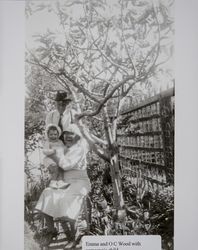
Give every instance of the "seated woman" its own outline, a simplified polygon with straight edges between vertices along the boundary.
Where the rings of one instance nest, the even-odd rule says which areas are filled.
[[[63,180],[68,183],[70,183],[69,189],[56,189],[46,188],[42,193],[36,206],[36,209],[43,213],[46,219],[46,225],[48,229],[48,240],[46,241],[46,245],[49,244],[55,234],[56,231],[54,227],[53,218],[58,218],[62,220],[62,226],[68,237],[71,241],[75,239],[76,229],[76,221],[81,211],[84,198],[89,192],[91,187],[89,179],[86,170],[87,166],[86,157],[88,150],[88,145],[86,141],[82,136],[78,127],[74,124],[70,124],[64,131],[63,136],[64,140],[67,150],[66,154],[60,153],[59,155],[55,154],[50,156],[55,163],[64,170],[64,175]],[[70,221],[70,228],[66,222],[66,221]]]

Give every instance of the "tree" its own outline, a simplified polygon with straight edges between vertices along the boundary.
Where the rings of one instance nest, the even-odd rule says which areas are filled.
[[[143,85],[151,83],[158,75],[158,73],[163,71],[168,74],[163,68],[162,65],[167,63],[172,55],[172,38],[173,30],[170,10],[173,3],[171,1],[125,0],[108,1],[104,0],[69,0],[67,1],[57,1],[52,4],[48,2],[38,3],[28,2],[26,10],[27,18],[32,16],[39,12],[46,11],[52,13],[59,21],[58,31],[56,32],[49,29],[43,34],[38,34],[34,37],[37,39],[37,46],[31,50],[27,49],[27,59],[28,65],[32,65],[30,71],[32,75],[33,66],[39,71],[43,72],[42,78],[48,74],[48,79],[51,79],[58,84],[55,88],[49,81],[45,84],[51,92],[57,88],[65,89],[72,94],[78,114],[74,118],[84,136],[87,140],[91,147],[101,158],[109,163],[111,167],[111,173],[113,184],[115,208],[120,210],[124,205],[119,171],[118,152],[118,146],[116,142],[116,131],[120,118],[122,108],[127,98],[132,98],[134,89],[138,85]],[[90,134],[87,128],[89,124],[86,120],[98,120],[105,132],[102,138]],[[36,82],[36,89],[39,85]]]

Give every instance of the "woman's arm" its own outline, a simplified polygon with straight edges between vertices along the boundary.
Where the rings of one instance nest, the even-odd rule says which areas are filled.
[[[64,170],[68,170],[73,168],[77,166],[79,162],[80,163],[83,160],[86,155],[87,149],[86,145],[83,143],[83,139],[82,141],[79,141],[78,144],[71,147],[66,154],[61,156],[58,163],[59,167],[60,167]]]

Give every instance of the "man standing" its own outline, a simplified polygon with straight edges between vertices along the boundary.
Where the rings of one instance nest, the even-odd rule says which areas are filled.
[[[72,99],[68,94],[67,92],[63,91],[58,91],[55,98],[56,104],[56,109],[48,113],[46,117],[46,126],[50,124],[54,124],[59,126],[62,132],[63,132],[63,128],[67,127],[72,121],[72,112],[73,112],[70,105],[69,104],[71,103]]]

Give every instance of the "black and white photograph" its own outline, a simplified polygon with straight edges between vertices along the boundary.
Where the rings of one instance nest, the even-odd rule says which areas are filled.
[[[173,250],[174,246],[175,150],[175,89],[174,54],[174,0],[72,0],[34,1],[28,0],[25,5],[25,77],[24,150],[25,154],[24,173],[24,250],[82,249],[82,236],[121,235],[161,235],[161,250]]]

